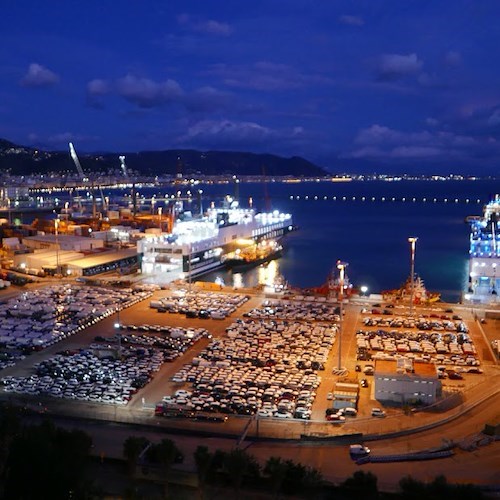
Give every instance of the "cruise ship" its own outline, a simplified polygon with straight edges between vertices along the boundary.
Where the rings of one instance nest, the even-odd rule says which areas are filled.
[[[493,199],[483,207],[483,217],[468,217],[467,221],[471,226],[470,241],[470,249],[468,291],[465,295],[465,300],[476,303],[489,304],[498,302],[498,292],[500,288],[500,195],[496,195]]]
[[[278,240],[294,229],[291,215],[277,211],[266,213],[256,213],[254,209],[231,206],[216,208],[212,206],[203,217],[178,219],[174,224],[170,233],[150,234],[138,241],[137,253],[142,254],[142,274],[160,278],[163,283],[181,279],[189,280],[224,266],[224,256],[248,244],[249,240],[260,242],[266,240]]]

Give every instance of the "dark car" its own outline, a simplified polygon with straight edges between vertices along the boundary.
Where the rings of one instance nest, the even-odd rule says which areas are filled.
[[[449,379],[454,380],[462,380],[463,378],[463,377],[460,373],[456,372],[448,372],[448,375]]]
[[[187,310],[185,313],[186,318],[197,318],[198,316],[198,315],[197,311],[191,310]]]
[[[357,372],[361,372],[361,367],[359,364],[355,366],[355,371]]]
[[[361,379],[360,382],[361,387],[366,388],[370,385],[369,384],[367,380],[368,379]]]

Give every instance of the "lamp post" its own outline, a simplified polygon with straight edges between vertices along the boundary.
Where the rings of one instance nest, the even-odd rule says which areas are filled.
[[[60,221],[60,220],[61,219],[57,218],[54,220],[55,232],[56,254],[56,274],[59,274],[59,248],[58,229]]]
[[[11,206],[11,201],[9,197],[8,196],[6,200],[7,202],[8,217],[9,227],[12,223]]]
[[[118,307],[117,312],[117,319],[115,323],[114,322],[114,327],[117,331],[116,336],[117,336],[118,348],[118,356],[121,357],[121,329],[120,314],[120,310]]]
[[[162,224],[162,207],[159,207],[158,210],[158,212],[159,226],[161,232]]]
[[[346,373],[346,369],[342,367],[341,360],[342,351],[341,347],[343,324],[343,311],[344,289],[345,269],[348,264],[339,260],[337,263],[337,268],[339,271],[339,290],[338,297],[340,304],[339,336],[338,361],[338,365],[334,372],[339,375]]]
[[[414,294],[414,278],[415,256],[415,249],[416,245],[417,237],[408,237],[408,242],[410,243],[411,253],[411,272],[410,276],[411,280],[411,284],[410,305],[410,316],[413,316]]]

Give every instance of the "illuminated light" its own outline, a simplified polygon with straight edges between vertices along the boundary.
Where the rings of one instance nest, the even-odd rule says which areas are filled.
[[[385,201],[385,197],[382,197],[381,200],[383,203]]]
[[[342,201],[346,201],[346,197],[344,197],[346,196],[342,197]]]
[[[337,198],[336,196],[333,196],[333,197],[334,202]]]
[[[416,198],[413,198],[412,201],[415,202],[416,202]]]
[[[372,197],[371,200],[374,201],[375,201],[375,197]]]
[[[406,200],[406,198],[403,197],[402,200],[404,203]]]
[[[352,198],[352,201],[355,201],[356,199],[356,198],[354,195]]]
[[[307,196],[306,194],[305,199],[308,200],[309,198],[308,194]]]
[[[325,197],[322,199],[327,200],[327,196],[323,196]]]
[[[314,200],[318,200],[318,196],[314,196]]]

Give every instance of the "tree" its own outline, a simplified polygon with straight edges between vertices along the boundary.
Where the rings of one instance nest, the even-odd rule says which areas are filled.
[[[238,493],[245,475],[259,476],[259,467],[255,458],[244,450],[238,448],[231,450],[225,457],[224,469],[225,469],[234,488],[236,493]]]
[[[278,498],[282,485],[287,473],[288,465],[285,461],[278,457],[270,457],[266,463],[263,471],[269,478],[271,483],[272,491],[276,498]]]
[[[139,457],[142,452],[150,442],[144,437],[129,436],[124,442],[123,445],[123,455],[127,461],[128,471],[129,475],[132,476],[134,475]]]
[[[341,486],[346,490],[361,496],[364,498],[377,498],[378,494],[377,482],[377,478],[372,472],[356,471],[352,476],[344,481]]]
[[[68,498],[87,498],[92,493],[91,485],[86,477],[86,468],[89,462],[89,458],[92,441],[88,435],[81,431],[75,430],[69,431],[55,427],[52,422],[45,422],[38,426],[26,426],[15,436],[10,445],[6,465],[4,498],[14,499],[37,498],[63,499]]]
[[[168,498],[168,485],[171,468],[174,463],[179,463],[183,461],[183,455],[172,440],[168,439],[163,439],[160,443],[153,445],[148,449],[147,454],[148,459],[155,463],[161,464],[163,474],[165,479],[164,488],[165,497]]]
[[[197,469],[198,478],[201,496],[204,497],[204,487],[206,483],[207,478],[212,466],[214,459],[214,454],[209,452],[208,447],[204,446],[198,446],[194,453],[194,457]]]

